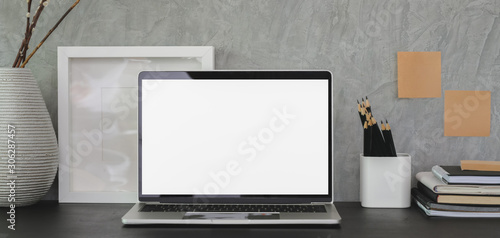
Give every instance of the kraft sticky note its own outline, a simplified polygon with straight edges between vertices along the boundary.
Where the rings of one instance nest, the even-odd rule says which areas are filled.
[[[430,98],[441,97],[441,52],[397,52],[398,88],[398,98]]]
[[[490,136],[491,95],[491,91],[463,91],[445,90],[444,115],[444,136],[469,136],[486,137]]]

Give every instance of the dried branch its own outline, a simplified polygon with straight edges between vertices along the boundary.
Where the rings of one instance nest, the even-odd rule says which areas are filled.
[[[26,59],[20,67],[22,68],[26,67],[25,66],[31,58],[37,51],[51,34],[59,25],[63,20],[72,10],[80,1],[81,0],[76,0],[74,3],[66,12],[58,21],[50,30],[42,40],[33,51]]]
[[[16,67],[18,66],[18,62],[24,61],[25,57],[25,53],[27,50],[27,44],[29,36],[30,23],[31,5],[32,0],[28,0],[27,3],[28,9],[27,7],[27,12],[26,16],[27,20],[26,27],[25,37],[23,40],[19,50],[17,54],[16,58],[12,67]]]
[[[32,21],[29,27],[29,29],[27,33],[27,37],[25,37],[25,41],[24,39],[19,53],[20,55],[14,67],[19,67],[22,62],[26,56],[25,56],[27,51],[29,47],[29,43],[31,39],[32,34],[35,28],[39,18],[42,12],[47,5],[48,4],[48,0],[41,0],[39,5],[36,11]]]
[[[27,40],[31,37],[31,33],[28,33],[29,30],[31,25],[30,23],[31,7],[32,0],[28,0],[28,4],[27,15],[27,22],[26,29],[25,38],[27,42],[30,40]],[[26,58],[26,53],[29,48],[29,46],[27,43],[24,48],[24,50],[22,54],[22,60],[23,62]]]

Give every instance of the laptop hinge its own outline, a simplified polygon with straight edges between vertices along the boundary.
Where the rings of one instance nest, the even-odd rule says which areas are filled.
[[[328,202],[312,202],[309,204],[314,205],[322,205],[330,203]]]

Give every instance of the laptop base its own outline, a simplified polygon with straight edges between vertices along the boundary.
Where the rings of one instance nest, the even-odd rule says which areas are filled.
[[[237,212],[235,213],[205,212],[201,213],[185,212],[140,212],[140,210],[146,203],[137,203],[122,218],[122,223],[128,225],[140,225],[163,224],[203,224],[208,225],[212,224],[229,225],[242,225],[247,224],[251,225],[272,224],[311,224],[332,225],[340,223],[341,218],[333,204],[325,204],[326,213],[290,213],[286,212],[276,213]]]

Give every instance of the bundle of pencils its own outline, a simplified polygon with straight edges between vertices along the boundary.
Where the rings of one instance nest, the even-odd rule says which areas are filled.
[[[385,125],[383,121],[381,121],[381,128],[379,128],[377,122],[373,116],[371,106],[367,97],[366,96],[366,100],[362,98],[362,103],[358,101],[358,112],[360,117],[361,123],[364,129],[364,135],[363,152],[364,156],[386,156],[393,157],[397,156],[390,126],[387,120]]]

